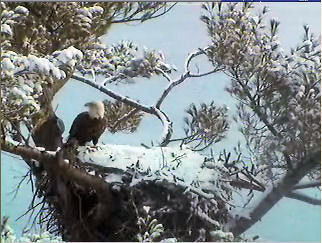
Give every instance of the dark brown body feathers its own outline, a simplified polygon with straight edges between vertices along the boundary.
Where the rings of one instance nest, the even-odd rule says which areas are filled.
[[[82,112],[77,116],[73,122],[72,126],[69,133],[70,133],[67,143],[72,139],[76,139],[78,141],[78,145],[83,146],[84,146],[86,142],[88,142],[92,141],[95,146],[98,142],[98,140],[105,130],[106,126],[106,120],[103,118],[92,118],[90,117],[88,112]]]

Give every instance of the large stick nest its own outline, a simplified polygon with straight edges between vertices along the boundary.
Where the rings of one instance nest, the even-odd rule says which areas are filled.
[[[57,169],[51,169],[41,173],[37,173],[37,196],[44,198],[43,204],[48,206],[47,213],[38,214],[39,222],[46,225],[48,231],[62,236],[64,241],[137,241],[136,237],[140,230],[138,223],[138,218],[146,214],[143,207],[149,205],[151,217],[157,219],[159,223],[163,224],[164,230],[160,239],[171,238],[175,237],[180,241],[210,240],[209,232],[218,229],[220,224],[225,223],[227,219],[227,210],[224,202],[220,197],[210,200],[202,197],[191,191],[187,190],[178,184],[165,180],[140,180],[135,184],[132,179],[141,176],[146,176],[133,168],[129,168],[125,171],[115,168],[108,168],[81,162],[74,157],[74,161],[69,160],[70,166],[76,167],[85,174],[93,174],[97,178],[101,178],[103,184],[110,178],[121,176],[122,182],[109,183],[108,190],[104,191],[81,185],[57,173]],[[201,238],[200,232],[206,232]]]

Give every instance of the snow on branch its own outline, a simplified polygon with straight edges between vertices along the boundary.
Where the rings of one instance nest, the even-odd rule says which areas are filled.
[[[167,87],[163,92],[161,96],[158,100],[156,104],[156,108],[160,108],[161,105],[164,100],[173,88],[183,82],[189,77],[189,73],[184,73],[186,74],[183,74],[180,78],[169,83]]]
[[[42,164],[48,171],[51,168],[55,167],[54,171],[68,178],[73,180],[81,185],[94,188],[99,191],[103,191],[108,189],[108,183],[102,183],[102,179],[94,176],[83,173],[82,171],[69,165],[63,158],[63,151],[57,152],[53,152],[45,151],[40,148],[34,148],[21,145],[14,145],[7,142],[1,142],[1,149],[6,152],[17,155],[27,159],[34,160],[38,161],[38,164]]]
[[[205,54],[206,56],[206,51],[208,47],[207,48],[201,49],[197,51],[190,54],[186,60],[185,65],[185,70],[184,74],[181,75],[181,77],[175,80],[172,80],[166,73],[162,72],[161,73],[169,82],[168,86],[166,88],[158,100],[155,107],[160,108],[160,107],[164,100],[173,88],[178,85],[185,81],[187,78],[200,77],[204,76],[209,75],[218,71],[222,69],[217,67],[210,71],[203,73],[199,74],[192,74],[189,69],[189,66],[193,58],[194,58],[200,55]]]
[[[113,98],[124,103],[133,107],[134,108],[145,112],[156,116],[162,123],[164,128],[160,143],[162,147],[167,144],[171,137],[172,133],[172,123],[169,119],[166,114],[159,109],[155,107],[143,105],[138,102],[134,100],[117,93],[105,87],[99,85],[83,77],[78,76],[73,74],[72,78],[79,81],[89,85],[95,88]]]
[[[72,78],[79,81],[84,83],[94,88],[95,88],[111,97],[124,103],[140,110],[144,111],[144,112],[152,114],[152,111],[150,107],[143,105],[132,99],[128,98],[109,89],[105,87],[103,87],[83,77],[75,75],[72,75]]]
[[[188,73],[189,71],[189,67],[192,60],[194,58],[200,55],[205,54],[206,54],[206,50],[210,47],[207,47],[203,49],[200,49],[197,51],[191,53],[186,60],[185,65],[185,73]]]
[[[172,123],[164,112],[163,113],[160,109],[153,107],[153,109],[157,115],[158,117],[162,122],[164,128],[162,133],[161,140],[161,146],[165,146],[168,144],[173,132],[172,125]]]

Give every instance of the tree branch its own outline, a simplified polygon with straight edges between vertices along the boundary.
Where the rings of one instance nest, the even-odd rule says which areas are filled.
[[[321,200],[313,198],[301,193],[292,191],[286,194],[286,197],[293,199],[299,200],[313,205],[321,205]],[[239,180],[227,181],[230,185],[235,187],[252,190],[263,192],[266,190],[248,181],[241,179],[237,179]]]
[[[214,69],[208,72],[199,74],[195,74],[189,73],[189,77],[201,77],[209,75],[216,72],[220,71],[220,69]]]
[[[174,87],[185,81],[188,77],[189,73],[187,72],[184,74],[178,79],[174,81],[170,82],[166,89],[164,90],[161,96],[158,100],[155,107],[157,108],[161,108],[160,107],[162,103],[166,97]]]
[[[186,59],[185,66],[185,73],[188,73],[189,71],[189,66],[193,58],[194,58],[200,55],[205,54],[205,51],[210,47],[208,47],[201,49],[201,47],[198,51],[192,52],[194,53],[189,54],[188,58]]]
[[[142,17],[138,18],[134,18],[135,15],[140,12],[135,13],[129,17],[117,20],[115,20],[111,21],[112,24],[117,23],[127,23],[131,22],[140,21],[142,22],[147,20],[157,18],[164,15],[165,14],[171,10],[177,3],[174,3],[174,4],[167,9],[166,9],[161,13],[153,16],[153,14],[157,12],[160,8],[156,11],[147,19],[143,19]]]
[[[296,192],[292,191],[294,192],[289,192],[287,195],[288,198],[290,198],[298,200],[314,205],[321,206],[321,201],[320,199],[316,199],[304,194],[299,192]]]
[[[161,68],[155,68],[156,71],[161,73],[163,77],[164,77],[169,81],[167,82],[172,82],[172,80],[168,74],[164,72]]]
[[[235,78],[238,83],[243,89],[251,103],[250,104],[251,109],[253,110],[273,135],[278,138],[281,138],[282,135],[280,134],[268,120],[265,114],[262,113],[256,103],[255,98],[254,98],[246,87],[246,85],[241,82],[237,73],[236,71],[235,76]],[[291,162],[290,156],[285,152],[283,152],[283,155],[285,159],[287,165],[289,169],[293,169],[293,166]]]
[[[72,75],[72,78],[79,81],[84,83],[92,87],[97,89],[102,92],[115,99],[133,107],[143,111],[147,113],[153,114],[153,110],[149,107],[141,104],[133,100],[115,92],[105,87],[99,85],[87,79],[76,75]]]
[[[208,47],[207,47],[203,49],[200,49],[197,51],[190,54],[186,60],[185,65],[185,70],[184,74],[181,75],[181,77],[175,80],[173,80],[169,77],[166,77],[169,82],[168,86],[167,87],[163,92],[161,96],[158,100],[155,106],[156,108],[160,108],[160,107],[164,100],[173,88],[178,85],[185,81],[187,78],[194,77],[200,77],[208,75],[216,72],[220,70],[219,68],[215,68],[215,69],[205,73],[199,74],[191,74],[189,70],[189,66],[193,58],[202,54],[205,54],[205,49],[206,51]]]
[[[92,87],[97,89],[102,92],[115,99],[124,103],[137,109],[153,115],[157,117],[162,123],[164,128],[162,137],[160,142],[161,146],[165,146],[168,144],[172,134],[172,123],[165,113],[158,108],[156,107],[151,106],[149,107],[124,96],[113,91],[105,87],[99,85],[85,78],[75,75],[71,77],[76,80],[80,81]]]
[[[310,188],[314,187],[318,187],[320,186],[321,188],[321,181],[314,181],[312,182],[300,183],[294,186],[293,189],[293,190],[302,189]]]
[[[108,185],[105,181],[100,178],[86,174],[80,170],[71,166],[67,163],[64,162],[62,156],[63,152],[57,152],[58,156],[48,152],[44,151],[40,151],[35,148],[28,147],[20,145],[16,146],[5,142],[1,142],[1,149],[7,152],[18,155],[24,158],[36,160],[44,165],[45,169],[53,166],[53,164],[58,164],[59,173],[57,170],[56,172],[61,174],[79,184],[87,187],[91,187],[98,190],[105,190]]]
[[[16,146],[7,142],[2,141],[1,144],[1,150],[8,152],[12,154],[18,155],[29,160],[32,159],[39,161],[47,157],[48,158],[53,158],[54,156],[46,152],[42,152],[36,149],[37,148],[26,147],[28,146],[18,145]]]
[[[317,149],[312,151],[308,157],[293,170],[289,170],[284,177],[283,176],[276,185],[271,188],[266,189],[265,194],[254,206],[249,215],[249,218],[240,217],[235,219],[235,222],[230,230],[234,235],[238,236],[243,233],[260,220],[279,200],[288,195],[288,194],[297,183],[306,176],[308,172],[317,167],[321,162],[321,150]]]

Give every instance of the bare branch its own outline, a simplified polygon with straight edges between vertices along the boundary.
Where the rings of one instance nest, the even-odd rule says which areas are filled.
[[[105,87],[99,85],[85,78],[75,75],[73,75],[72,78],[79,81],[84,83],[90,86],[95,88],[111,97],[124,103],[138,109],[143,111],[147,113],[153,114],[153,110],[149,107],[141,104],[132,99],[128,98],[109,89]]]
[[[90,86],[95,88],[113,98],[124,103],[137,109],[156,116],[162,123],[164,128],[163,134],[160,142],[161,146],[164,146],[168,144],[172,134],[172,123],[164,112],[159,109],[159,108],[151,106],[149,107],[124,96],[117,93],[105,87],[103,87],[85,78],[75,75],[71,77],[76,80],[80,81]]]
[[[180,75],[182,76],[176,80],[171,80],[171,78],[170,77],[166,77],[170,83],[169,84],[165,90],[163,92],[161,96],[158,100],[156,104],[156,107],[159,108],[166,97],[174,87],[180,84],[186,80],[187,78],[194,77],[200,77],[208,75],[216,72],[220,70],[219,68],[216,68],[208,72],[200,74],[191,74],[189,70],[189,66],[193,58],[200,55],[205,54],[205,49],[206,51],[208,47],[207,47],[203,49],[200,49],[197,51],[190,54],[186,60],[185,65],[185,70],[184,74]]]
[[[184,74],[178,79],[169,83],[169,84],[162,94],[160,98],[158,100],[156,104],[156,108],[160,108],[160,107],[162,103],[166,97],[174,87],[185,81],[188,78],[189,74],[190,73],[186,73]]]
[[[163,77],[164,77],[169,81],[167,82],[172,82],[172,80],[168,74],[164,72],[161,68],[155,68],[156,71],[161,73]]]
[[[205,51],[209,48],[207,47],[203,49],[199,49],[199,50],[194,52],[190,54],[189,55],[187,59],[186,58],[185,67],[185,73],[189,72],[189,66],[193,58],[200,55],[205,54]]]
[[[293,190],[302,189],[310,188],[314,187],[318,187],[320,186],[321,188],[321,181],[314,181],[312,182],[300,183],[294,186],[293,189]]]
[[[314,205],[321,206],[321,201],[320,199],[316,199],[304,194],[299,192],[296,192],[292,191],[294,192],[289,192],[287,195],[288,198],[290,198],[298,200]]]
[[[209,75],[216,72],[220,71],[220,69],[214,69],[208,72],[199,74],[195,74],[189,73],[189,77],[201,77]]]

